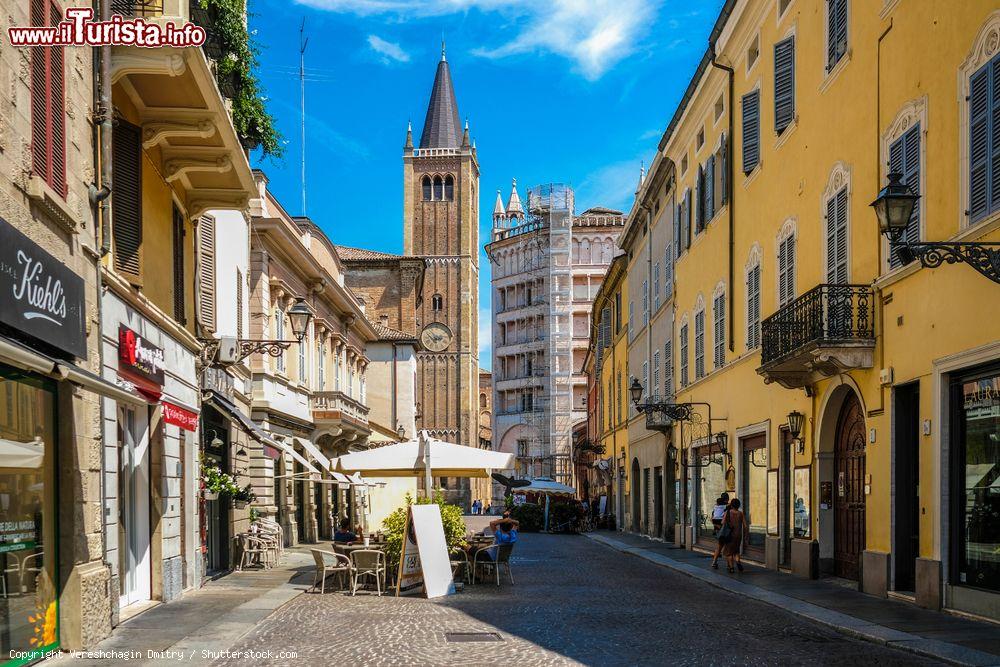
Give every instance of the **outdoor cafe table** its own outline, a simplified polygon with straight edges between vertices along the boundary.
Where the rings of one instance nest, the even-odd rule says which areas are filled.
[[[362,543],[347,544],[334,542],[333,545],[334,551],[350,557],[350,552],[361,550],[367,550],[384,551],[384,544],[378,544],[371,542],[367,547]]]

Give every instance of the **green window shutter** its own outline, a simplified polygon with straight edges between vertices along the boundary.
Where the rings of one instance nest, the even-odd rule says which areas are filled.
[[[114,269],[135,284],[142,284],[142,243],[143,239],[141,165],[142,160],[141,129],[120,119],[115,124],[113,135],[113,189],[111,198]]]
[[[846,284],[848,280],[847,215],[847,188],[845,187],[827,201],[827,249],[827,282],[834,284]]]
[[[912,126],[902,137],[896,140],[889,148],[889,173],[900,173],[903,177],[903,183],[909,187],[911,192],[920,195],[920,124]],[[903,235],[903,240],[908,243],[917,243],[920,239],[919,221],[920,217],[920,200],[915,203],[909,222]],[[889,266],[893,268],[903,265],[896,252],[892,252],[889,258]]]
[[[172,284],[174,320],[183,325],[186,324],[185,273],[184,253],[185,255],[185,232],[184,217],[175,205],[172,218],[173,230],[173,277]]]
[[[828,56],[827,71],[831,70],[846,53],[848,44],[848,0],[827,0],[828,8]]]
[[[774,45],[775,91],[774,103],[775,107],[775,129],[778,134],[782,133],[794,119],[795,113],[795,48],[794,37],[790,37]]]
[[[976,222],[990,211],[990,198],[991,137],[990,127],[992,123],[990,81],[992,68],[988,65],[982,68],[971,77],[969,102],[970,116],[970,205],[969,213],[971,221]]]
[[[217,325],[216,310],[216,265],[215,238],[216,222],[214,217],[205,215],[199,220],[197,231],[198,246],[199,314],[200,324],[210,330],[215,330]],[[238,279],[237,286],[237,297],[241,302],[242,296],[242,288]],[[237,311],[237,320],[241,319],[242,313]]]
[[[759,162],[760,155],[759,146],[759,89],[742,96],[743,159],[742,164],[743,172],[748,175]]]

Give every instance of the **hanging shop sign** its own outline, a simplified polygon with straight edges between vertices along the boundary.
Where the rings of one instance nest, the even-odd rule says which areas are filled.
[[[151,382],[161,387],[164,382],[164,353],[163,349],[151,344],[138,333],[120,323],[119,330],[119,370]]]
[[[198,414],[189,410],[162,400],[163,414],[164,421],[169,424],[175,425],[187,431],[196,431],[198,427]]]
[[[86,359],[87,355],[84,321],[85,305],[83,279],[0,217],[0,322],[81,359]]]

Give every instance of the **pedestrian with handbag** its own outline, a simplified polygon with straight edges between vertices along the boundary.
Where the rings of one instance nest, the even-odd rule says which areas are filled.
[[[714,533],[717,539],[717,543],[712,560],[712,569],[718,569],[718,561],[723,547],[723,543],[719,536],[722,526],[722,520],[729,505],[729,498],[728,493],[723,493],[717,500],[712,515],[712,521],[714,529]]]
[[[740,555],[748,534],[748,529],[745,515],[740,509],[740,501],[734,498],[724,516],[722,528],[719,535],[720,543],[725,538],[723,549],[723,554],[726,559],[728,572],[733,574],[735,566],[742,573],[743,569]]]

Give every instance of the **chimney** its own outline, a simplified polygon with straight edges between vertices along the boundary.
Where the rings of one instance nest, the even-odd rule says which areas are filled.
[[[379,315],[379,322],[382,326],[387,327],[388,327],[389,318],[388,314],[383,314]]]

